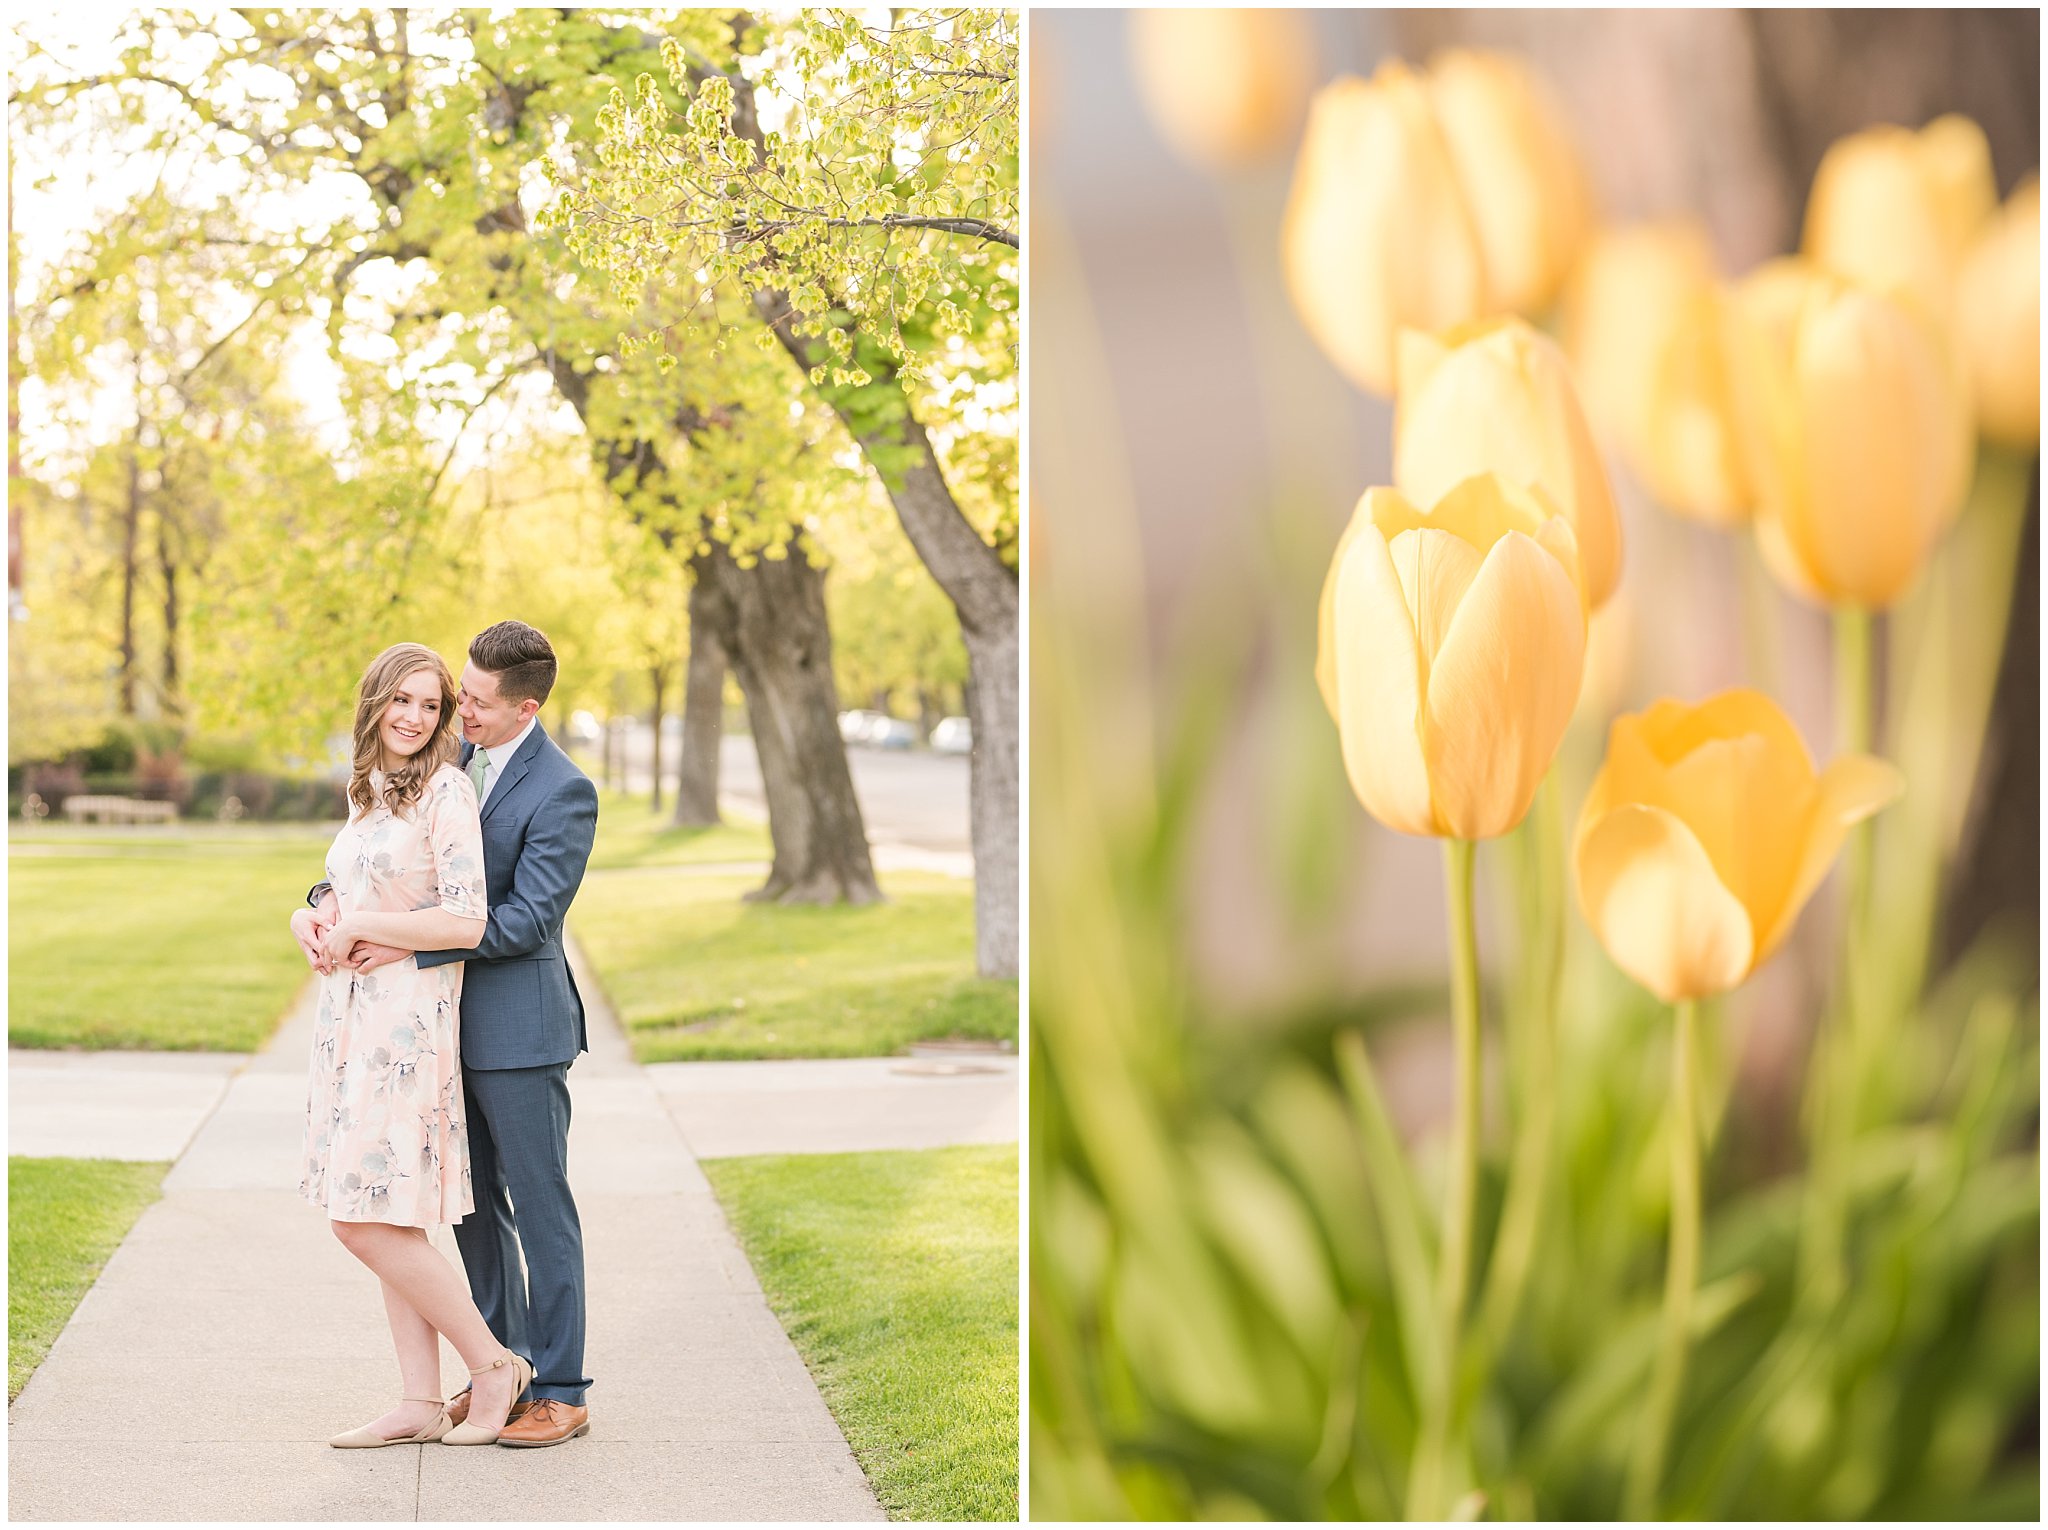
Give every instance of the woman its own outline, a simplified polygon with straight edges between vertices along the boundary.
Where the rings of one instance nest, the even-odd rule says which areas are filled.
[[[356,707],[349,819],[329,851],[326,868],[341,910],[330,929],[308,908],[294,913],[292,927],[322,976],[313,1047],[302,1195],[328,1212],[336,1238],[379,1277],[405,1390],[398,1407],[329,1443],[342,1449],[418,1443],[485,1444],[495,1441],[514,1402],[532,1381],[532,1365],[497,1342],[456,1270],[428,1240],[427,1226],[452,1224],[473,1209],[458,1043],[461,962],[421,970],[412,958],[360,973],[347,963],[357,941],[416,951],[471,947],[484,933],[486,909],[478,802],[470,781],[455,765],[454,686],[440,657],[421,645],[402,642],[382,652],[363,675]],[[468,1419],[454,1426],[441,1395],[438,1334],[447,1336],[474,1378]]]

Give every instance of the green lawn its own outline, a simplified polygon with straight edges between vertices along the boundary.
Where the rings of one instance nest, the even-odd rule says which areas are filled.
[[[863,907],[788,907],[739,901],[758,879],[746,876],[623,873],[586,879],[571,915],[574,930],[601,975],[642,1062],[719,1058],[869,1056],[893,1054],[919,1040],[954,1036],[1016,1040],[1017,983],[975,978],[972,887],[965,879],[905,873],[885,880],[889,902]]]
[[[110,1256],[148,1205],[157,1199],[168,1164],[16,1157],[9,1159],[8,1256],[9,1401],[19,1394]]]
[[[673,795],[666,796],[660,813],[651,812],[647,794],[630,795],[601,789],[598,830],[588,870],[595,872],[650,866],[759,862],[765,865],[772,857],[767,825],[759,823],[726,823],[712,828],[682,829],[671,827]]]
[[[760,1157],[709,1161],[703,1165],[765,1290],[892,1519],[1012,1521],[1018,1514],[1018,1152],[1009,1145],[958,1147],[926,1151]]]
[[[310,970],[287,929],[288,916],[320,874],[336,826],[249,827],[194,826],[173,831],[112,832],[44,827],[10,834],[9,1042],[17,1047],[251,1051],[260,1047]]]

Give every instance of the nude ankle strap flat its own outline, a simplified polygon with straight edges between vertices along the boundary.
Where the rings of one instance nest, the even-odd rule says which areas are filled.
[[[488,1428],[465,1420],[462,1424],[454,1426],[438,1437],[444,1445],[459,1446],[492,1444],[498,1440],[502,1428]],[[515,1368],[514,1404],[531,1385],[534,1377],[534,1367],[526,1358],[508,1350],[505,1355],[485,1366],[471,1369],[469,1375],[475,1377],[509,1364]]]
[[[398,1445],[431,1443],[442,1439],[454,1427],[446,1402],[440,1397],[407,1397],[400,1400],[434,1403],[439,1410],[435,1418],[419,1432],[394,1438],[386,1437],[376,1433],[367,1425],[337,1436],[328,1441],[331,1447],[344,1449],[379,1448]]]

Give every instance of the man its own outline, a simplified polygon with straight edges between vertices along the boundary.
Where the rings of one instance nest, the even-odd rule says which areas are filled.
[[[461,761],[479,792],[489,913],[485,936],[475,949],[417,953],[420,967],[465,961],[459,1035],[476,1211],[456,1224],[456,1239],[476,1302],[498,1340],[535,1364],[528,1402],[516,1407],[497,1443],[523,1447],[550,1446],[587,1433],[584,1268],[580,1223],[567,1180],[568,1068],[587,1045],[583,1007],[564,954],[563,921],[584,874],[596,831],[597,797],[593,784],[550,739],[535,717],[556,679],[557,663],[545,635],[522,622],[505,620],[480,633],[471,644],[457,702],[464,738]],[[364,972],[412,953],[359,942],[348,963]],[[338,917],[337,900],[324,882],[308,895],[326,927]],[[467,1416],[467,1391],[450,1409],[457,1423]]]

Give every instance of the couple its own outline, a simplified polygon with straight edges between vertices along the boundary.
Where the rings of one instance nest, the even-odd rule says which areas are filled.
[[[398,1406],[330,1443],[344,1449],[420,1443],[550,1446],[587,1433],[584,1272],[580,1223],[567,1181],[568,1067],[586,1046],[582,1004],[565,960],[562,929],[595,839],[597,791],[535,720],[558,671],[546,636],[523,622],[502,621],[473,640],[459,690],[432,649],[404,642],[382,652],[363,675],[355,712],[349,819],[327,856],[327,877],[292,916],[293,935],[322,979],[312,1053],[302,1195],[326,1211],[336,1237],[379,1277],[404,1387]],[[438,1336],[446,1336],[469,1369],[472,1387],[443,1402]],[[468,1287],[428,1238],[427,1227],[454,1223]]]

